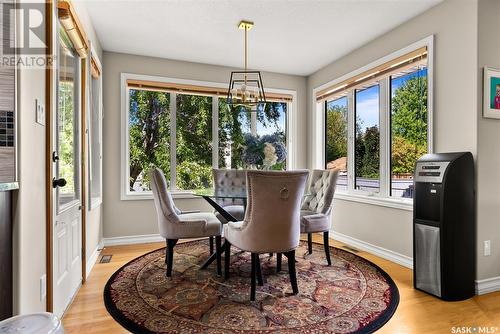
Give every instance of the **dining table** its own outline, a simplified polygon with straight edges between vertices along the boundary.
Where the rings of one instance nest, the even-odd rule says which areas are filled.
[[[226,199],[241,200],[244,210],[246,210],[247,200],[247,191],[238,191],[230,192],[209,188],[205,189],[198,189],[193,191],[193,195],[196,196],[201,197],[205,200],[223,217],[229,222],[234,222],[239,221],[223,208],[217,201],[218,200]],[[205,269],[215,260],[217,256],[217,252],[213,252],[210,256],[201,266],[200,269]],[[224,254],[226,243],[224,242],[221,246],[220,252]],[[308,193],[304,193],[303,198],[311,195]]]
[[[217,201],[223,199],[232,199],[234,200],[239,199],[243,204],[244,209],[246,209],[247,199],[247,192],[233,192],[229,193],[227,192],[217,191],[214,189],[206,188],[208,189],[200,189],[193,191],[193,195],[204,198],[222,217],[223,217],[229,222],[235,222],[238,220],[224,209]],[[217,252],[213,252],[210,256],[203,264],[200,269],[205,269],[215,260],[217,256]],[[224,242],[221,247],[220,252],[223,254],[227,243]]]

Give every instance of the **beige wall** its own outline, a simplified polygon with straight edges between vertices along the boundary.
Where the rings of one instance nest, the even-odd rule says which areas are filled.
[[[479,0],[478,53],[478,154],[477,165],[478,233],[477,239],[478,243],[478,279],[484,279],[492,277],[500,277],[500,191],[500,174],[499,170],[500,160],[499,141],[500,143],[500,120],[482,118],[483,70],[484,66],[500,68],[500,45],[498,44],[500,29],[498,25],[500,14],[500,0]],[[491,240],[491,256],[484,257],[483,240]]]
[[[104,238],[124,236],[158,234],[156,216],[152,200],[128,201],[120,201],[120,165],[121,157],[120,138],[121,134],[120,76],[122,72],[186,79],[224,83],[228,81],[231,68],[148,57],[104,52],[104,116],[104,186],[106,190],[104,194]],[[299,140],[297,167],[306,167],[307,163],[306,151],[306,79],[302,77],[272,73],[263,73],[264,85],[268,88],[288,89],[297,91],[297,111],[292,111],[298,113],[297,124]],[[184,199],[175,201],[181,209],[209,208],[201,199]]]
[[[475,93],[477,89],[477,0],[447,0],[446,1],[373,41],[311,75],[308,79],[308,98],[309,122],[311,122],[312,104],[312,90],[317,87],[426,37],[435,34],[434,49],[434,148],[436,152],[453,151],[471,151],[475,156],[477,144],[476,118],[477,101]],[[412,256],[412,212],[402,210],[352,202],[336,199],[333,217],[333,230],[349,236],[407,256]],[[310,147],[309,153],[314,149]]]
[[[35,99],[39,99],[40,103],[45,104],[45,71],[32,69],[19,72],[18,80],[18,108],[17,112],[18,128],[18,172],[20,187],[13,206],[14,224],[13,236],[14,240],[14,314],[45,311],[45,300],[40,300],[40,287],[39,278],[46,273],[45,253],[46,248],[45,239],[45,166],[45,127],[35,122]]]

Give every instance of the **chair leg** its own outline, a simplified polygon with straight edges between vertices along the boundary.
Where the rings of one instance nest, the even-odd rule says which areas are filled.
[[[307,236],[308,234],[308,254],[312,254],[312,233],[308,233]]]
[[[230,274],[229,276],[230,258],[230,251],[231,245],[226,238],[225,243],[225,254],[224,258],[225,264],[224,262],[225,268],[225,279],[229,279]]]
[[[258,255],[254,253],[251,253],[251,286],[250,297],[250,301],[255,301],[256,289],[256,275],[257,261],[257,257]]]
[[[167,246],[166,250],[167,252],[166,257],[167,269],[166,273],[166,277],[171,277],[172,273],[173,261],[173,250],[178,240],[179,239],[167,239]]]
[[[263,286],[264,285],[262,272],[260,260],[259,254],[256,254],[256,271],[258,283],[259,286]]]
[[[216,249],[216,261],[217,271],[217,275],[221,276],[222,275],[221,262],[221,237],[220,235],[215,237]]]
[[[289,274],[293,292],[293,294],[298,294],[298,287],[296,275],[295,260],[295,250],[285,253],[288,259],[288,262]]]
[[[281,253],[277,253],[276,270],[277,274],[278,273],[281,271],[282,261],[282,255]]]
[[[209,238],[209,243],[210,251],[210,255],[212,255],[214,250],[214,241],[212,236],[210,237]]]
[[[329,267],[331,264],[330,254],[329,241],[329,232],[327,231],[323,233],[324,248],[327,261]]]

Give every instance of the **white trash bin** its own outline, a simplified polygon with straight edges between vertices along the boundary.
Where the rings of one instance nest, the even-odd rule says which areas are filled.
[[[15,316],[0,322],[0,334],[63,334],[64,332],[63,326],[58,317],[50,313],[44,312],[42,313],[38,313]]]

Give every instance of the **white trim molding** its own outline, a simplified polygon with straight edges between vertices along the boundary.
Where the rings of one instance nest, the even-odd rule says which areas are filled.
[[[389,77],[378,79],[379,91],[380,153],[380,187],[378,193],[355,189],[354,166],[355,121],[354,94],[352,90],[347,93],[348,121],[348,194],[342,195],[343,199],[391,207],[398,209],[411,210],[411,204],[391,196],[390,191],[391,158],[390,153],[391,148],[390,135],[390,113],[386,112],[390,109],[390,84]],[[428,152],[433,153],[433,91],[434,69],[434,34],[403,48],[357,69],[314,88],[311,95],[311,121],[309,127],[310,138],[311,138],[309,147],[311,154],[310,169],[318,168],[323,169],[325,165],[325,101],[316,101],[317,93],[329,87],[340,83],[348,79],[423,47],[427,48],[428,55],[427,60],[427,103],[428,115],[427,134]],[[364,202],[361,197],[367,198]]]
[[[384,248],[379,246],[374,245],[366,242],[346,235],[332,230],[330,232],[333,239],[341,242],[347,245],[355,248],[369,253],[385,259],[403,266],[410,269],[413,269],[413,258]]]
[[[480,280],[476,280],[476,295],[481,295],[493,292],[500,291],[500,276],[496,276],[498,277],[494,277],[486,279]]]
[[[164,242],[165,238],[162,237],[158,234],[148,234],[146,235],[122,236],[118,237],[104,238],[103,241],[105,247],[112,246],[123,245],[138,244],[147,243],[160,242]]]
[[[401,199],[393,197],[368,196],[366,195],[346,193],[347,192],[336,192],[334,196],[335,199],[355,202],[373,205],[392,208],[397,209],[408,211],[413,211],[413,201],[410,199]]]
[[[87,259],[86,266],[86,278],[88,278],[92,269],[97,262],[99,255],[102,249],[101,241],[96,247],[93,252],[91,256]]]

